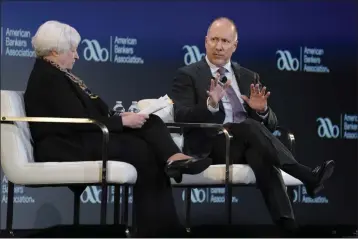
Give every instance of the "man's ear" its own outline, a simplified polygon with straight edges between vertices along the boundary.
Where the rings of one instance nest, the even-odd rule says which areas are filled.
[[[236,51],[238,45],[238,41],[237,39],[234,43],[234,51]]]

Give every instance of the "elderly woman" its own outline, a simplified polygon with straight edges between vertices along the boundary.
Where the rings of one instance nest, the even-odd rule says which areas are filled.
[[[24,97],[27,116],[36,117],[58,117],[91,118],[101,121],[107,126],[110,132],[110,137],[108,154],[111,160],[117,160],[130,163],[137,169],[138,175],[137,182],[134,188],[134,203],[136,207],[136,214],[138,230],[138,236],[157,236],[158,232],[170,230],[179,226],[179,222],[174,204],[168,172],[172,175],[193,174],[199,173],[206,169],[211,163],[210,159],[197,159],[181,153],[172,139],[168,130],[160,118],[154,115],[144,115],[132,113],[125,113],[121,116],[111,115],[108,106],[96,95],[89,90],[81,79],[71,72],[74,62],[79,59],[77,48],[81,38],[78,32],[70,26],[56,21],[49,21],[41,25],[32,40],[37,58],[30,76]],[[36,160],[40,162],[81,161],[96,160],[101,159],[101,131],[92,125],[35,123],[29,125],[34,142],[34,155]]]

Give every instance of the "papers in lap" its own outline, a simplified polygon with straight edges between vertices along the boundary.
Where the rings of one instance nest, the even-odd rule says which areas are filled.
[[[167,123],[172,122],[174,121],[173,116],[173,104],[172,100],[167,95],[163,96],[158,99],[145,99],[138,102],[138,106],[140,110],[139,114],[154,114],[160,117],[163,121]]]

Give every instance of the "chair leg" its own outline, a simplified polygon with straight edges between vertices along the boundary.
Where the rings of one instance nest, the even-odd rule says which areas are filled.
[[[103,179],[101,186],[102,191],[101,200],[100,217],[100,224],[102,225],[106,225],[107,213],[107,209],[108,191],[108,186],[106,181],[104,180]]]
[[[132,192],[132,214],[131,212],[132,218],[132,226],[131,224],[132,229],[131,232],[132,230],[132,235],[135,235],[136,233],[136,217],[134,200],[134,195]],[[132,191],[133,193],[133,189],[132,187]]]
[[[6,230],[9,236],[14,236],[13,227],[13,219],[14,201],[14,185],[12,182],[8,181],[8,188],[7,209],[7,213],[6,226]]]
[[[119,223],[120,216],[119,218],[120,212],[120,187],[119,185],[115,185],[114,188],[115,192],[114,193],[114,220],[113,220],[115,225],[118,225]]]
[[[190,219],[191,213],[191,195],[192,189],[190,188],[186,188],[185,191],[185,196],[186,194],[185,201],[185,217],[186,227],[186,231],[189,232],[191,231]]]
[[[74,193],[74,205],[73,220],[73,224],[75,225],[79,225],[80,221],[80,199],[82,192],[81,190],[75,190]]]
[[[226,183],[228,184],[225,184],[225,202],[226,206],[227,224],[230,225],[231,225],[232,221],[232,185],[230,183]]]
[[[229,186],[229,197],[228,195],[229,201],[229,206],[230,204],[229,213],[229,225],[233,224],[232,223],[232,193],[233,189],[231,183]]]
[[[129,228],[128,213],[128,207],[129,201],[128,203],[129,193],[129,187],[128,185],[124,185],[123,188],[124,192],[122,193],[123,201],[122,199],[123,212],[121,215],[121,223],[125,225],[126,229],[126,231],[125,232],[127,237],[131,237],[132,235],[130,234],[132,234]]]
[[[129,187],[130,186],[126,185],[122,188],[124,188],[123,201],[123,205],[124,209],[122,215],[122,219],[123,225],[124,223],[127,227],[128,225],[128,206],[129,202],[128,204],[129,191]]]

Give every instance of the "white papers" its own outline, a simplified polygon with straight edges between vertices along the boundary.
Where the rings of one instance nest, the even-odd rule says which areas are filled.
[[[142,100],[138,102],[138,106],[140,110],[139,113],[140,114],[152,114],[157,112],[167,107],[172,107],[173,102],[171,100],[166,94],[165,96],[161,97],[158,99],[154,99]]]

